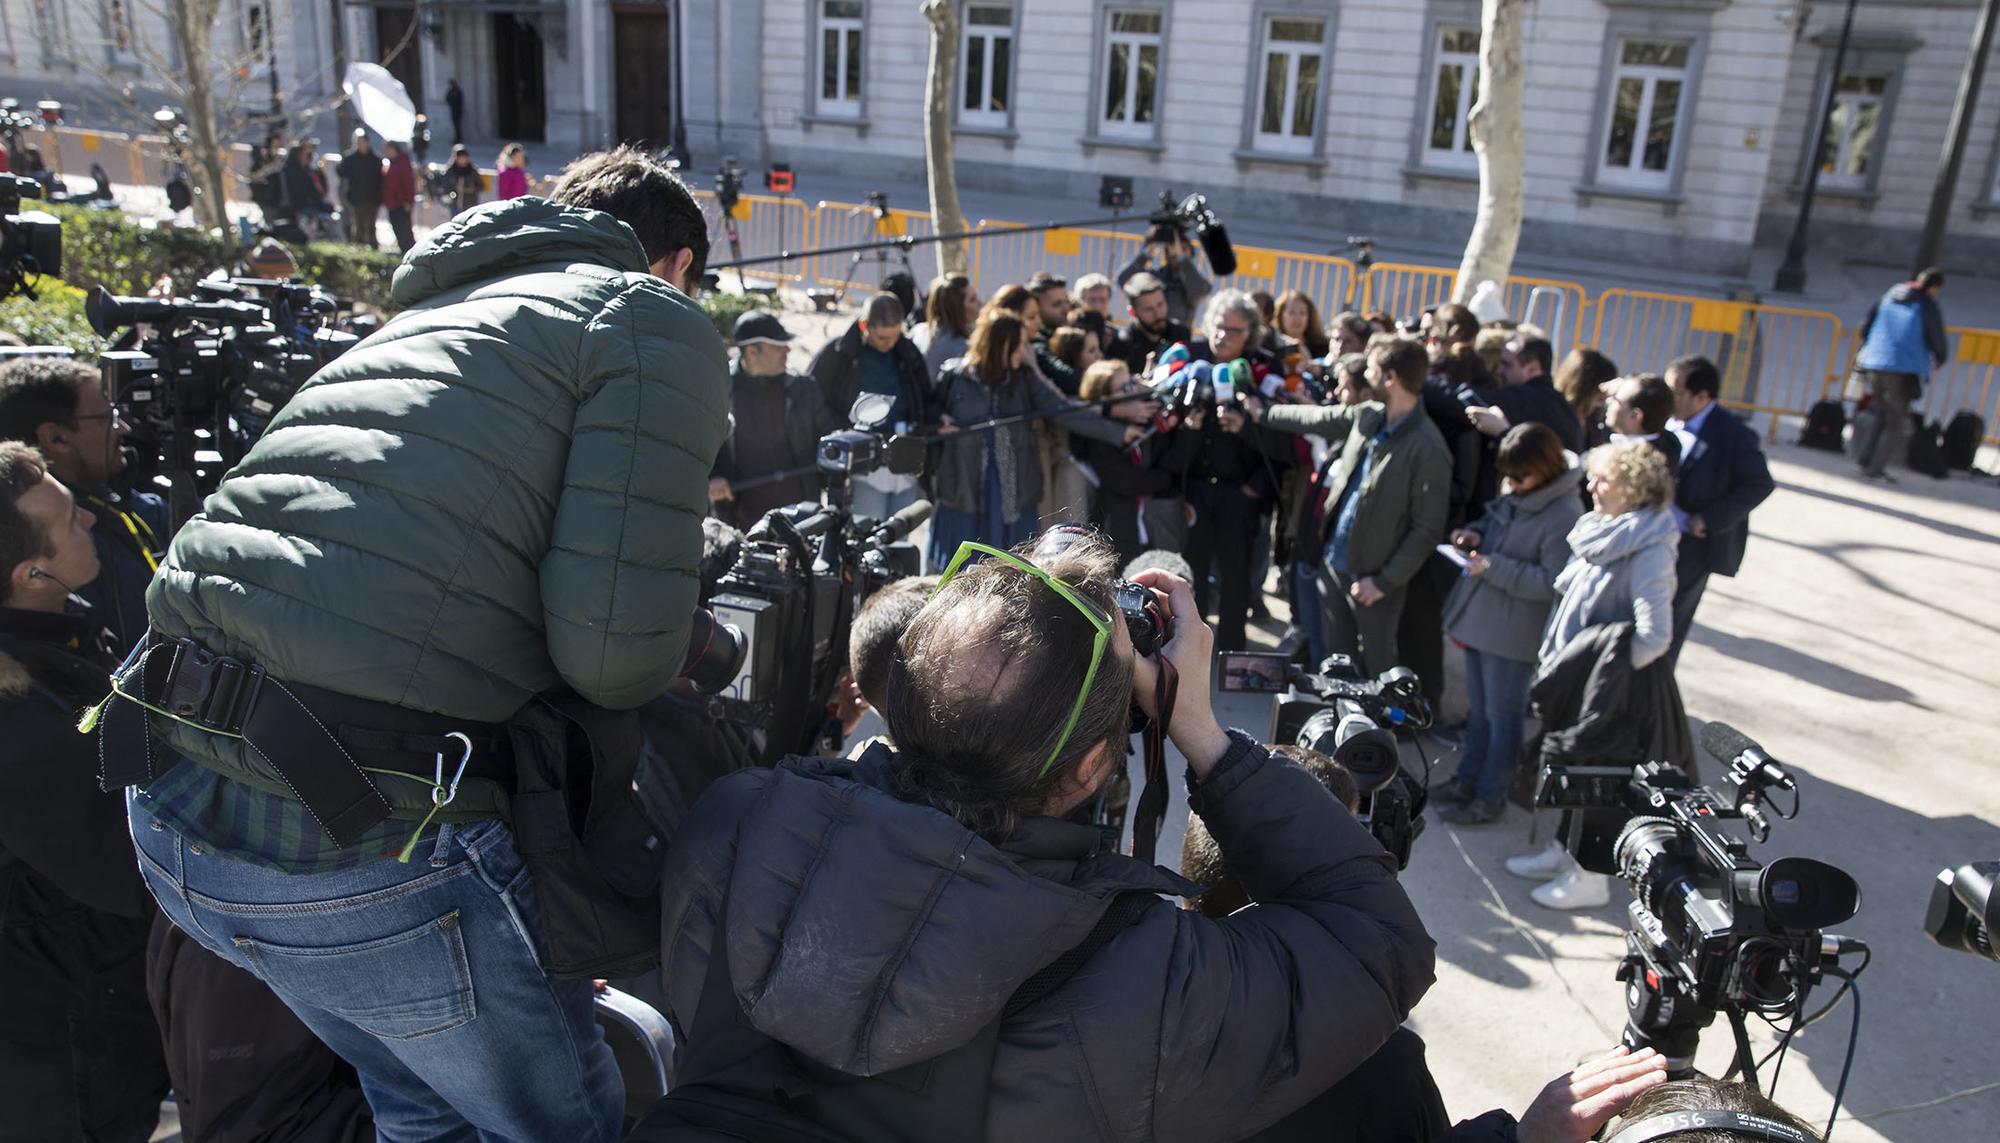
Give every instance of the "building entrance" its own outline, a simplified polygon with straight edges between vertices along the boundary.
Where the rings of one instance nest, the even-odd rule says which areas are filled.
[[[616,129],[619,141],[656,149],[672,144],[672,76],[676,63],[673,29],[668,8],[663,5],[620,4],[613,7],[615,66]]]
[[[543,39],[537,27],[529,19],[510,13],[500,13],[493,16],[495,72],[496,126],[498,134],[503,141],[542,142],[546,139],[546,92]]]

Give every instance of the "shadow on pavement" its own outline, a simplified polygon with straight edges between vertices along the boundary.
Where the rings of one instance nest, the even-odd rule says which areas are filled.
[[[1841,697],[1873,702],[1906,704],[1920,710],[1932,710],[1907,689],[1893,682],[1861,673],[1794,647],[1782,645],[1763,638],[1734,635],[1696,624],[1688,638],[1732,659],[1749,662],[1799,681],[1819,686]]]
[[[1976,542],[2000,544],[2000,536],[1946,521],[1942,521],[1879,503],[1787,481],[1778,481],[1776,487],[1786,491],[1823,500],[1843,506],[1886,515],[1902,521],[1931,529],[1951,537]],[[1916,492],[1926,491],[1928,484],[1907,480],[1900,486]],[[1952,487],[1948,483],[1938,482],[1939,490]],[[1786,459],[1796,459],[1787,454]]]

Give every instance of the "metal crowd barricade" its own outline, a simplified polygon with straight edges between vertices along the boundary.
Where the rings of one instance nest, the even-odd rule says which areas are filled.
[[[1780,306],[1613,288],[1603,292],[1597,300],[1592,344],[1626,372],[1660,372],[1676,357],[1697,353],[1715,361],[1722,373],[1722,401],[1767,422],[1767,433],[1775,440],[1780,417],[1802,415],[1840,380],[1846,361],[1843,324],[1831,313]]]
[[[1453,269],[1389,263],[1379,263],[1370,267],[1365,276],[1362,294],[1364,312],[1384,311],[1397,320],[1417,317],[1423,310],[1450,302],[1456,274]]]
[[[1355,266],[1346,258],[1237,246],[1237,272],[1216,282],[1217,287],[1269,292],[1275,298],[1290,290],[1298,290],[1311,298],[1325,320],[1344,309],[1355,290]]]
[[[712,264],[744,258],[772,256],[789,249],[801,249],[811,245],[809,230],[814,216],[801,201],[794,198],[744,194],[739,200],[734,221],[740,254],[730,248],[726,221],[712,191],[692,191],[707,220],[710,245],[708,261]],[[802,259],[767,263],[746,269],[747,277],[766,281],[801,282],[808,278],[807,265]]]

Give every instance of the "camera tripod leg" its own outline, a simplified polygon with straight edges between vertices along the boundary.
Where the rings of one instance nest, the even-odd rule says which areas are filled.
[[[743,258],[738,230],[735,225],[733,216],[725,212],[724,216],[727,239],[733,260],[740,262]],[[749,291],[742,267],[738,265],[739,289],[747,296]]]

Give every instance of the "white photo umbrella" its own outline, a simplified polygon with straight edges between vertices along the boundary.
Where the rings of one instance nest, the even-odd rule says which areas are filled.
[[[343,91],[360,121],[385,141],[409,143],[416,133],[416,109],[403,84],[378,63],[356,62],[348,66],[342,85]]]

